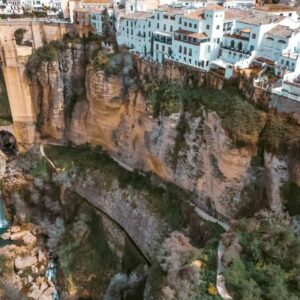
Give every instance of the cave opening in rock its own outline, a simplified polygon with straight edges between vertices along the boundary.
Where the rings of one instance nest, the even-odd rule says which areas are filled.
[[[4,130],[1,130],[0,133],[0,150],[9,157],[11,157],[15,155],[17,150],[16,139],[14,135],[8,131]]]

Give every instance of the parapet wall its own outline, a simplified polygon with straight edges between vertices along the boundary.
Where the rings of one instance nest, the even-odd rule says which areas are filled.
[[[218,89],[222,89],[224,82],[224,78],[218,74],[204,71],[194,67],[188,66],[175,62],[169,60],[165,60],[163,64],[159,64],[155,62],[146,60],[134,55],[134,60],[136,64],[139,74],[145,76],[149,75],[155,78],[161,79],[165,78],[169,80],[182,82],[189,81],[188,83],[190,83],[196,86],[207,86]]]

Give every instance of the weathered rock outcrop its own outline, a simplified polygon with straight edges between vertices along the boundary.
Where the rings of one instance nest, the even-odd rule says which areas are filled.
[[[61,142],[72,142],[78,145],[88,143],[95,146],[100,145],[112,156],[131,167],[153,172],[162,178],[177,184],[181,187],[196,194],[196,204],[228,218],[234,217],[241,205],[241,194],[246,185],[250,185],[253,178],[250,163],[255,150],[244,147],[236,147],[222,126],[221,120],[216,113],[203,110],[201,116],[197,117],[188,114],[184,115],[189,128],[182,137],[180,148],[176,143],[176,138],[178,134],[177,126],[180,121],[180,114],[175,114],[153,118],[148,113],[146,100],[142,91],[139,87],[142,78],[137,79],[130,68],[131,62],[127,62],[119,74],[108,74],[104,71],[94,69],[92,61],[86,67],[82,67],[83,48],[73,46],[67,50],[60,52],[59,60],[51,63],[43,63],[38,73],[40,79],[32,78],[32,91],[35,101],[41,112],[42,136]],[[274,197],[280,197],[277,191],[275,196],[274,192],[267,193],[272,203]],[[271,174],[271,181],[276,181],[276,174]],[[204,83],[205,79],[201,77],[200,83]],[[70,102],[71,97],[77,101]]]

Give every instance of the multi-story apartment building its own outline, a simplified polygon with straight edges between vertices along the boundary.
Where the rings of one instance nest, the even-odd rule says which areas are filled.
[[[113,11],[112,9],[100,8],[92,10],[91,15],[91,25],[94,29],[94,33],[101,35],[105,34],[106,29],[107,30],[111,30],[113,27],[114,16]],[[104,28],[107,26],[109,28]]]
[[[267,46],[271,43],[267,43],[268,33],[275,33],[271,30],[279,25],[295,26],[294,21],[286,17],[266,14],[261,12],[252,12],[248,11],[244,12],[243,17],[235,22],[234,29],[229,33],[224,34],[221,50],[221,59],[225,62],[240,68],[247,68],[255,58],[259,58],[261,57],[266,59],[275,60],[279,57],[274,57],[273,53],[279,52],[275,48],[271,51]]]
[[[182,17],[186,11],[184,8],[180,9],[176,8],[166,5],[164,5],[155,10],[154,13],[153,19],[149,21],[149,25],[153,34],[153,50],[151,54],[154,60],[161,63],[165,58],[174,58],[175,51],[174,40],[174,34],[180,27],[180,21]]]
[[[188,13],[182,16],[179,23],[181,28],[174,32],[174,44],[173,48],[174,54],[173,56],[176,61],[197,67],[208,69],[210,62],[214,60],[218,57],[223,34],[224,7],[216,5],[209,5],[203,9],[199,9]]]
[[[119,45],[125,46],[133,51],[143,57],[150,55],[152,48],[152,22],[154,17],[153,13],[143,12],[135,12],[130,14],[122,16],[120,22],[119,31],[117,35],[117,41]]]

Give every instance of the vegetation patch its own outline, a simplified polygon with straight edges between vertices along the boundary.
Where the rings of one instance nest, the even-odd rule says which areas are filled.
[[[293,182],[286,182],[281,188],[281,192],[284,200],[284,206],[285,208],[291,216],[300,215],[300,186]]]
[[[177,165],[179,159],[180,153],[182,150],[184,152],[188,146],[187,145],[185,139],[185,134],[190,130],[188,122],[184,113],[182,114],[181,114],[179,122],[176,128],[177,130],[174,146],[172,153],[172,158],[171,163],[173,168],[175,169]]]
[[[266,149],[272,153],[279,154],[285,154],[287,151],[296,147],[300,144],[300,125],[294,119],[287,115],[283,114],[277,114],[273,112],[269,112],[265,128],[262,137],[262,141]]]
[[[182,111],[188,112],[193,116],[198,116],[204,107],[207,110],[216,111],[222,120],[222,124],[234,141],[237,146],[256,145],[258,141],[266,120],[266,114],[262,111],[258,109],[251,103],[245,99],[236,87],[229,86],[221,90],[214,90],[207,88],[193,88],[185,86],[181,86],[177,83],[173,83],[168,81],[161,81],[156,80],[144,83],[144,89],[148,104],[149,110],[153,117],[157,117],[160,115],[168,115]]]
[[[102,228],[101,219],[93,208],[83,203],[78,210],[76,219],[68,225],[66,232],[60,243],[58,254],[61,269],[69,285],[70,291],[74,285],[78,288],[82,294],[86,293],[94,298],[98,298],[105,290],[110,280],[110,275],[117,271],[117,258],[110,248]],[[94,283],[96,279],[97,284]]]
[[[52,42],[41,47],[34,51],[32,55],[30,56],[26,66],[26,70],[28,75],[34,74],[34,72],[37,72],[42,62],[52,62],[57,60],[58,58],[58,54],[56,46],[56,45],[57,44]]]
[[[188,205],[189,194],[172,184],[164,183],[164,187],[155,186],[152,182],[150,174],[142,175],[137,172],[130,172],[122,168],[105,153],[101,151],[96,151],[91,149],[87,146],[83,147],[73,147],[47,146],[46,151],[47,155],[53,160],[56,166],[67,171],[75,170],[75,172],[84,176],[88,170],[94,170],[103,173],[103,178],[106,180],[105,185],[110,187],[112,180],[118,180],[119,184],[119,187],[124,189],[130,187],[144,195],[146,200],[148,200],[161,216],[175,229],[181,229],[187,224],[183,212],[184,207]]]
[[[259,218],[243,219],[233,226],[230,233],[237,237],[241,248],[241,252],[231,256],[233,259],[228,268],[226,268],[224,273],[226,281],[226,285],[234,299],[255,299],[259,300],[284,299],[299,299],[300,295],[299,277],[300,275],[300,240],[294,234],[286,221],[275,216],[257,216]],[[225,245],[229,243],[227,238],[223,239]]]

